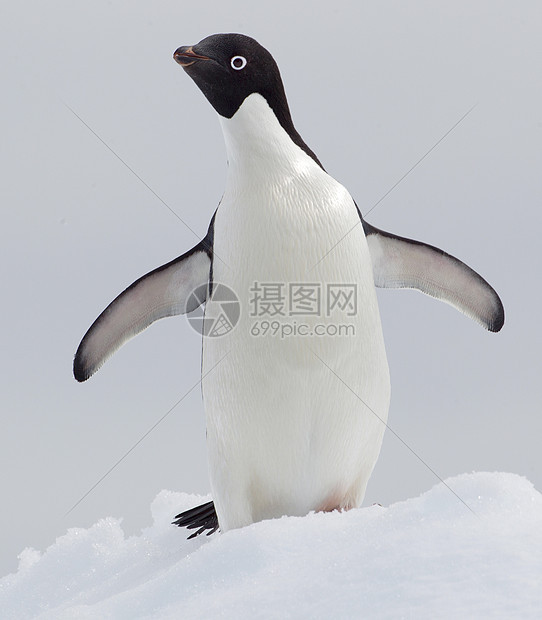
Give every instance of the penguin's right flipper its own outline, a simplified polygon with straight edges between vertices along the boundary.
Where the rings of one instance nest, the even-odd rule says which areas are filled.
[[[212,501],[178,514],[172,524],[189,529],[198,529],[195,533],[191,534],[187,539],[193,539],[208,529],[207,537],[219,529],[218,518]]]
[[[212,221],[208,234],[199,244],[181,256],[141,277],[120,294],[98,317],[82,339],[75,355],[73,369],[75,378],[81,382],[86,380],[99,369],[104,362],[124,343],[160,318],[191,312],[205,301],[208,282],[210,278],[212,250]],[[199,286],[198,296],[191,295]]]
[[[504,308],[496,291],[476,272],[460,260],[433,246],[417,241],[397,236],[374,227],[362,219],[372,261],[375,286],[383,288],[406,288],[415,289],[451,305],[492,332],[498,332],[504,324]]]

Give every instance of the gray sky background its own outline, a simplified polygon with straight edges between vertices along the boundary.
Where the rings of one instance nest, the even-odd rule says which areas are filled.
[[[282,2],[63,1],[3,3],[0,9],[2,70],[1,151],[2,346],[0,355],[2,386],[0,575],[15,568],[17,555],[26,545],[43,549],[71,526],[88,526],[102,516],[122,516],[128,533],[150,523],[149,503],[161,489],[208,493],[203,413],[198,387],[68,516],[63,516],[99,478],[199,381],[201,340],[182,317],[159,322],[119,351],[95,377],[81,386],[72,378],[71,363],[80,338],[102,309],[134,279],[190,249],[198,239],[84,127],[66,106],[70,106],[202,237],[223,190],[226,166],[221,133],[215,112],[172,58],[173,50],[215,32],[239,31],[255,37],[272,52],[281,69],[296,126],[331,175],[346,185],[365,214],[475,103],[473,112],[379,204],[367,219],[380,228],[437,245],[468,263],[496,288],[504,302],[508,319],[501,334],[490,334],[449,307],[412,291],[380,291],[379,298],[392,379],[391,428],[443,478],[474,470],[509,471],[525,475],[542,490],[540,375],[540,236],[542,197],[542,8],[539,2]],[[437,480],[389,431],[365,500],[387,504],[424,492]]]

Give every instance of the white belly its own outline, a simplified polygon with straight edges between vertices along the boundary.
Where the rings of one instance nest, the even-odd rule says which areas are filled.
[[[312,170],[308,178],[285,181],[256,195],[249,185],[227,190],[215,218],[213,280],[228,285],[237,295],[241,304],[241,317],[234,329],[225,336],[203,338],[203,389],[212,493],[222,531],[263,519],[289,515],[304,515],[311,511],[359,506],[380,450],[389,404],[389,375],[367,243],[353,201],[344,188],[321,170]],[[321,306],[319,315],[289,315],[288,287],[297,283],[309,284],[321,292]],[[284,316],[263,315],[254,300],[254,284],[284,284]],[[338,308],[331,317],[326,314],[327,285],[357,285],[357,310],[349,316]],[[293,335],[294,324],[310,334],[318,324],[320,332],[332,333],[348,324],[348,335]],[[277,321],[279,327],[274,335],[276,324],[262,336],[265,321]],[[354,229],[322,260],[325,253],[355,225]],[[280,337],[287,330],[291,335]]]

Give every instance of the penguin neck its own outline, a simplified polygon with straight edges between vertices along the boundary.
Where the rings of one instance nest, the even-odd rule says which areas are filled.
[[[228,181],[244,179],[259,183],[265,180],[272,181],[304,172],[308,172],[313,168],[323,169],[316,157],[305,144],[293,126],[290,119],[285,128],[279,121],[273,110],[262,95],[254,93],[247,97],[231,118],[220,117],[226,147],[228,162]]]

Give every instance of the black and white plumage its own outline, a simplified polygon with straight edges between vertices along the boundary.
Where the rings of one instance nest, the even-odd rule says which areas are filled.
[[[348,509],[359,505],[380,450],[389,405],[390,383],[375,287],[416,289],[447,302],[492,331],[499,331],[504,323],[504,310],[498,295],[484,279],[459,260],[434,247],[379,230],[366,222],[346,189],[329,175],[293,125],[278,67],[269,52],[253,39],[238,33],[209,36],[193,47],[179,47],[174,56],[218,113],[224,135],[228,159],[228,175],[225,192],[205,238],[191,250],[170,263],[142,277],[115,299],[93,324],[81,342],[74,361],[74,376],[80,381],[87,380],[120,345],[159,318],[188,312],[198,304],[186,307],[192,290],[204,286],[211,292],[213,282],[222,282],[238,294],[242,310],[238,326],[223,338],[203,338],[203,387],[210,477],[214,502],[178,515],[175,524],[205,530],[238,528],[258,520],[285,515],[303,515],[312,510]],[[258,338],[251,334],[250,292],[255,282],[336,284],[356,283],[357,313],[350,318],[355,333],[349,337]],[[309,329],[335,322],[334,316],[307,317]],[[210,294],[198,300],[209,310],[215,302]]]

